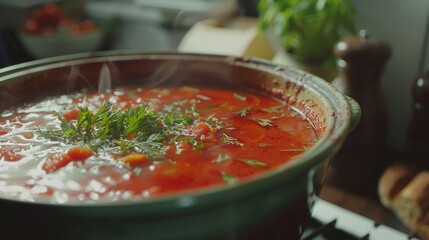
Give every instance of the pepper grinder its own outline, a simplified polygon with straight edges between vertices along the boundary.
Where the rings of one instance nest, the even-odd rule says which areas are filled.
[[[429,97],[429,66],[425,69],[425,73],[421,77],[417,78],[412,87],[413,105],[413,113],[408,132],[409,146],[409,155],[406,161],[411,164],[416,166],[420,169],[428,170],[429,168]]]
[[[387,110],[385,100],[381,87],[381,77],[385,64],[391,55],[391,47],[385,42],[370,38],[366,30],[361,30],[358,36],[352,36],[346,37],[336,44],[334,51],[338,59],[338,63],[339,75],[332,83],[340,92],[353,98],[360,104],[362,112],[361,120],[357,128],[353,130],[345,140],[343,147],[338,152],[331,160],[330,168],[326,179],[328,183],[344,190],[362,195],[372,196],[376,197],[377,184],[378,178],[382,171],[384,163],[383,158],[388,127],[388,123]]]

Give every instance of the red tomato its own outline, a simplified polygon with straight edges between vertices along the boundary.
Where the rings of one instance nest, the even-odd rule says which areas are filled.
[[[94,32],[96,30],[96,26],[94,22],[91,20],[84,20],[84,21],[80,23],[80,29],[81,33],[85,33]]]
[[[69,149],[68,154],[72,160],[77,160],[77,161],[86,159],[93,155],[93,152],[89,148],[81,146],[76,146]]]
[[[79,112],[81,112],[77,109],[75,108],[71,110],[67,112],[66,111],[63,115],[63,118],[68,122],[72,121],[73,120],[77,120]]]
[[[128,164],[132,165],[132,166],[141,164],[147,161],[148,159],[146,155],[141,153],[132,153],[119,159],[118,160],[122,162],[128,163]]]
[[[9,131],[5,129],[0,129],[0,136],[3,135],[7,134]]]
[[[43,24],[48,26],[55,27],[59,22],[65,15],[65,14],[56,3],[49,3],[44,5],[43,5],[39,12],[36,16],[36,20]]]
[[[211,132],[211,131],[207,123],[201,122],[199,122],[195,124],[191,126],[190,126],[189,130],[189,134],[192,136],[194,136],[199,139],[202,137],[200,136],[206,135]]]
[[[70,162],[72,161],[71,157],[67,154],[62,154],[64,155],[57,155],[49,157],[43,164],[42,167],[43,171],[44,170],[48,173],[53,172],[65,166]]]
[[[18,155],[17,152],[21,149],[15,149],[11,147],[2,147],[0,150],[0,160],[4,161],[15,162],[13,161],[18,161],[22,159],[22,156]]]
[[[34,19],[30,19],[26,21],[24,25],[24,32],[28,33],[29,34],[40,34],[41,32],[41,27],[39,23],[35,20]]]

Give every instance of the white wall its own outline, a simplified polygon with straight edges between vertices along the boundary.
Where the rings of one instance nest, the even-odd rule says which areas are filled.
[[[359,29],[365,28],[369,30],[370,36],[387,41],[392,47],[393,51],[393,55],[387,64],[382,79],[382,87],[388,104],[389,120],[388,146],[395,149],[402,150],[406,149],[407,141],[407,130],[411,116],[412,104],[411,91],[412,83],[417,77],[423,45],[423,41],[429,9],[429,0],[354,0],[357,10],[357,24]]]

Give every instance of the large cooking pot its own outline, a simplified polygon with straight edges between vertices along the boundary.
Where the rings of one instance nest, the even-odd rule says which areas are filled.
[[[347,134],[359,121],[360,109],[355,101],[341,94],[323,80],[310,74],[256,59],[190,54],[150,54],[120,51],[65,56],[30,62],[0,69],[0,110],[16,104],[52,95],[63,94],[85,87],[97,88],[99,79],[108,77],[114,87],[137,82],[150,85],[161,84],[188,84],[217,85],[230,88],[248,88],[267,93],[294,106],[307,115],[321,136],[317,143],[298,158],[252,180],[232,186],[212,187],[203,190],[154,198],[149,200],[94,204],[55,204],[43,202],[27,202],[0,197],[0,238],[5,239],[157,239],[165,240],[172,239],[200,240],[205,239],[298,239],[310,215],[311,210],[324,175],[329,158],[337,152]]]

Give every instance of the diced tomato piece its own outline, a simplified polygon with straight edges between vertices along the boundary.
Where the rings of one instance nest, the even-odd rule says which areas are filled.
[[[71,158],[73,160],[78,160],[76,161],[84,160],[88,158],[93,155],[93,154],[92,150],[86,147],[80,146],[76,146],[69,149],[68,154]]]
[[[73,109],[63,114],[64,119],[68,122],[70,122],[72,120],[77,120],[78,116],[80,111],[79,110],[75,108],[76,109]]]
[[[136,133],[132,133],[128,135],[127,138],[129,140],[136,139],[134,138],[138,135]]]
[[[17,154],[17,151],[21,150],[19,149],[14,149],[10,147],[4,147],[0,149],[0,160],[12,162],[21,160],[22,158],[23,157]]]
[[[47,159],[42,166],[42,169],[46,171],[48,173],[53,172],[65,166],[70,162],[72,161],[71,157],[67,154],[62,154],[64,155],[58,155],[52,156]]]
[[[28,139],[32,139],[34,136],[35,135],[31,132],[25,132],[21,134],[24,138]]]
[[[131,165],[138,165],[143,163],[148,160],[147,156],[145,154],[139,153],[132,153],[128,155],[118,159],[119,161],[127,163]]]
[[[4,129],[0,129],[0,136],[3,135],[7,134],[8,132],[8,130]]]
[[[182,153],[191,151],[192,149],[193,148],[191,143],[187,141],[180,141],[176,146],[176,153]]]
[[[207,123],[201,122],[199,122],[195,124],[191,126],[190,125],[189,132],[191,136],[194,136],[198,138],[201,138],[202,135],[206,135],[211,132],[210,128]]]

